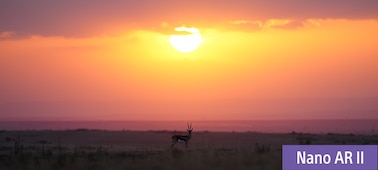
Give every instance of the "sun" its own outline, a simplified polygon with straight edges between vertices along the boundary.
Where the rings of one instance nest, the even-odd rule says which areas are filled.
[[[170,36],[170,43],[174,49],[175,49],[181,52],[186,53],[192,52],[198,48],[202,42],[202,37],[199,30],[196,28],[178,27],[174,29],[176,32],[180,32],[180,34],[174,34]]]

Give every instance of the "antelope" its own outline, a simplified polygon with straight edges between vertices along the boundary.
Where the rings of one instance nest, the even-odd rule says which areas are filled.
[[[185,149],[187,149],[189,140],[191,139],[191,135],[193,130],[191,122],[190,124],[187,124],[187,129],[188,135],[173,135],[172,137],[172,141],[171,148],[173,148],[176,143],[185,143]]]

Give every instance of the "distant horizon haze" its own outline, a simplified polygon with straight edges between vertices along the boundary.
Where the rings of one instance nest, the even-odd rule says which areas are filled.
[[[0,103],[0,120],[66,120],[70,121],[79,120],[85,121],[86,120],[272,120],[325,119],[378,119],[378,98],[359,98],[355,99],[264,99],[266,100],[247,99],[231,100],[233,99],[221,100],[203,100],[187,101],[183,100],[169,101],[131,101],[93,102],[56,102],[52,101],[44,102],[8,102]]]
[[[331,133],[342,134],[352,134],[357,135],[361,134],[366,135],[378,135],[378,119],[349,119],[347,120],[243,120],[235,121],[231,120],[217,121],[186,120],[182,121],[0,121],[0,130],[72,130],[95,130],[118,131],[148,131],[165,132],[179,131],[185,133],[188,123],[192,123],[193,129],[194,129],[193,133],[200,132],[235,132],[280,133],[304,133],[327,134]]]

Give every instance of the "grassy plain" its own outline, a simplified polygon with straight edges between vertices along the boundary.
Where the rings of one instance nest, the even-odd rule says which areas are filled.
[[[185,132],[159,131],[111,131],[80,129],[75,130],[55,131],[46,130],[42,131],[0,131],[0,169],[8,170],[25,169],[66,169],[70,170],[81,169],[95,170],[114,169],[142,169],[171,170],[215,169],[219,170],[230,169],[278,170],[282,169],[281,162],[282,144],[378,144],[378,135],[331,134],[308,134],[294,133],[280,134],[248,132],[193,132],[192,139],[189,143],[189,147],[186,151],[183,144],[178,144],[173,148],[169,148],[172,134],[185,134]]]

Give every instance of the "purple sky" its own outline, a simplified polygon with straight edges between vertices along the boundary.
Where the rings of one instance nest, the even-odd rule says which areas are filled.
[[[37,0],[4,0],[0,2],[0,32],[10,31],[21,37],[29,35],[64,36],[72,37],[79,36],[88,36],[105,35],[114,30],[118,31],[139,28],[152,29],[158,26],[162,22],[167,22],[174,23],[182,21],[188,23],[196,21],[197,23],[198,18],[202,18],[202,23],[210,26],[224,23],[233,20],[257,20],[280,19],[292,19],[301,21],[307,19],[378,19],[378,1],[374,0],[317,0],[313,1],[301,0],[266,0],[262,1],[240,0],[202,0],[188,1],[166,0],[157,1],[147,0],[128,0],[118,1],[84,0],[80,1],[72,0],[59,1]]]

